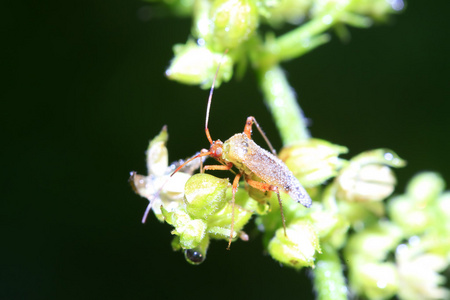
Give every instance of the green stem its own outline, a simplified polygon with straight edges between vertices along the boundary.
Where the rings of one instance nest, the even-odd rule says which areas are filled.
[[[310,138],[310,134],[308,130],[305,118],[301,109],[296,100],[294,91],[290,86],[282,69],[277,64],[269,69],[259,70],[259,83],[265,98],[265,102],[268,106],[271,112],[277,127],[281,135],[282,141],[284,146],[291,145],[306,140]]]
[[[315,269],[313,269],[314,275],[314,285],[317,295],[317,300],[347,300],[347,293],[348,291],[343,273],[342,265],[337,252],[333,247],[327,244],[322,244],[322,253],[318,257]]]

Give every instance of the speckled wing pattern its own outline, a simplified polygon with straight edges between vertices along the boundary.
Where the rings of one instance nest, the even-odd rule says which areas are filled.
[[[277,187],[281,190],[289,194],[291,198],[300,203],[306,207],[311,207],[312,201],[308,194],[298,180],[281,160],[266,150],[257,145],[253,140],[247,138],[246,142],[248,143],[248,150],[244,157],[243,164],[253,173],[267,183]]]

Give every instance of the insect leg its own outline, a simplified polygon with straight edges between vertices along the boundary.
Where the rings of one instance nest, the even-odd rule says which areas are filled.
[[[263,131],[259,124],[253,116],[249,116],[247,119],[246,124],[244,128],[244,134],[246,134],[249,139],[251,139],[252,127],[253,123],[255,124],[258,130],[262,136],[269,147],[271,151],[275,156],[276,154],[276,152],[269,140]]]
[[[204,170],[230,170],[233,166],[233,164],[232,163],[228,163],[225,165],[208,165],[204,166]]]
[[[236,175],[233,181],[232,196],[232,214],[230,232],[229,242],[228,245],[227,250],[230,250],[231,243],[232,241],[234,228],[234,224],[235,212],[234,213],[235,207],[235,195],[237,191],[241,175],[240,173]]]
[[[282,201],[280,195],[279,188],[276,186],[246,178],[246,182],[251,186],[257,189],[264,191],[272,191],[276,193],[280,207],[280,209],[285,236],[287,236],[286,231],[286,227],[284,214],[282,205]]]

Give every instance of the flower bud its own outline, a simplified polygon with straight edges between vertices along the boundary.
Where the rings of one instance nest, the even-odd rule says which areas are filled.
[[[332,177],[336,176],[337,170],[341,168],[343,161],[337,157],[340,154],[347,153],[347,148],[342,146],[332,144],[326,141],[318,139],[309,139],[308,141],[288,147],[282,149],[279,156],[302,184],[304,187],[312,187],[320,184]]]
[[[207,225],[203,220],[197,219],[189,222],[182,227],[176,228],[178,235],[180,235],[180,244],[183,249],[191,249],[197,247],[203,238],[205,237]]]
[[[205,236],[207,227],[206,223],[202,220],[198,219],[193,219],[182,209],[178,209],[172,212],[167,211],[162,205],[161,210],[164,217],[167,223],[175,227],[175,228],[172,232],[172,234],[179,236],[179,242],[180,246],[184,249],[191,249],[196,247]]]
[[[395,176],[392,171],[388,166],[401,167],[406,163],[390,150],[381,149],[365,152],[351,159],[348,165],[342,169],[336,180],[338,188],[337,194],[338,198],[348,201],[380,201],[386,198],[393,192],[396,182]]]
[[[347,236],[347,232],[349,228],[349,223],[344,216],[335,212],[323,209],[323,207],[319,208],[321,209],[312,210],[309,216],[312,221],[321,242],[326,242],[334,247],[334,248],[339,249],[343,245],[346,240]],[[315,207],[319,207],[319,204],[315,204]]]
[[[364,262],[361,261],[357,264],[353,264],[349,269],[349,276],[352,289],[358,293],[364,295],[369,299],[388,299],[394,296],[398,290],[398,281],[396,268],[394,263],[386,262],[387,263]]]
[[[403,237],[401,230],[389,221],[380,221],[375,225],[351,236],[344,250],[344,255],[349,267],[349,277],[352,288],[359,294],[363,294],[370,299],[384,299],[392,297],[397,292],[398,286],[397,272],[394,264],[389,262],[384,262],[389,254],[394,250]]]
[[[413,177],[407,185],[406,192],[411,199],[412,200],[418,204],[416,205],[424,206],[437,199],[440,194],[444,191],[445,187],[445,182],[439,174],[432,172],[424,172]]]
[[[195,174],[186,182],[185,189],[185,197],[186,211],[192,218],[201,219],[206,219],[223,208],[227,204],[226,197],[226,193],[229,183],[227,179],[221,179],[208,174]]]
[[[389,15],[389,14],[401,11],[404,8],[405,4],[403,0],[360,0],[356,1],[352,1],[348,9],[353,12],[362,15],[368,16],[376,20],[380,20],[381,21],[386,19]]]
[[[276,260],[285,265],[298,269],[307,266],[314,266],[315,252],[320,252],[319,240],[314,228],[309,221],[300,220],[292,223],[286,228],[286,232],[287,236],[285,236],[283,228],[278,229],[275,235],[269,243],[268,250],[271,256]]]
[[[389,202],[388,210],[391,220],[401,227],[407,236],[423,233],[429,226],[431,221],[431,215],[426,207],[418,205],[409,197],[402,195],[391,198]]]
[[[166,75],[169,79],[178,81],[185,84],[197,85],[201,85],[202,88],[208,88],[210,87],[215,76],[218,64],[221,63],[219,71],[217,75],[216,83],[216,87],[218,87],[222,81],[227,81],[231,78],[232,72],[232,65],[233,63],[229,55],[225,55],[222,53],[215,53],[210,51],[207,47],[197,45],[194,41],[189,41],[184,45],[179,44],[174,46],[174,50],[175,56],[171,62],[170,66],[166,71]]]
[[[228,240],[230,236],[232,217],[232,205],[229,201],[231,200],[231,193],[228,193],[227,198],[227,204],[221,210],[210,216],[207,220],[208,228],[208,232],[211,238],[222,239]],[[238,237],[240,232],[250,219],[257,206],[256,201],[249,198],[247,192],[243,189],[239,189],[236,195],[234,211],[234,229],[232,234],[233,238]]]
[[[212,22],[211,35],[213,43],[213,49],[219,52],[223,52],[226,49],[232,49],[237,47],[248,39],[254,32],[258,26],[258,11],[255,0],[215,0],[210,15]]]
[[[438,218],[435,220],[437,227],[442,229],[441,230],[442,234],[446,236],[450,236],[450,192],[445,192],[438,198],[437,203]],[[448,253],[450,253],[450,241],[448,241],[444,244],[446,244]]]
[[[377,224],[357,233],[352,235],[345,248],[345,256],[349,259],[356,256],[363,257],[365,261],[381,261],[385,259],[389,252],[393,250],[399,243],[403,237],[402,232],[397,226],[390,222],[386,221],[379,221]]]
[[[264,5],[263,9],[263,13],[266,17],[266,21],[270,23],[273,26],[278,26],[285,22],[293,24],[298,24],[305,19],[313,2],[312,0],[266,0],[261,2]]]

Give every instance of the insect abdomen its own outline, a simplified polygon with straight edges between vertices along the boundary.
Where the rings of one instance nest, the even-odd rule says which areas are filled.
[[[312,202],[309,196],[298,180],[282,161],[274,155],[257,145],[254,141],[250,139],[244,134],[236,134],[224,143],[229,146],[227,159],[244,171],[247,175],[254,174],[270,185],[276,186],[281,190],[289,194],[291,198],[300,203],[306,207],[310,207]]]

